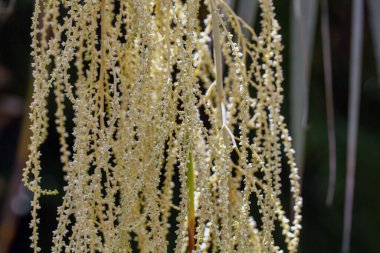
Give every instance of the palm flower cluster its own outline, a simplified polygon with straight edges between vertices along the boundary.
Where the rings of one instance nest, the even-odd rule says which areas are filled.
[[[290,137],[280,109],[283,98],[281,85],[283,81],[280,28],[275,16],[272,0],[261,0],[261,30],[258,34],[233,12],[224,0],[72,0],[36,0],[32,29],[34,92],[30,115],[32,135],[29,160],[24,171],[23,182],[34,194],[32,205],[32,248],[38,253],[39,200],[42,195],[57,194],[55,190],[44,190],[41,185],[41,157],[40,148],[47,136],[48,120],[48,96],[53,91],[56,103],[55,122],[59,136],[61,156],[66,182],[63,192],[63,200],[57,214],[58,225],[53,234],[52,252],[226,252],[283,252],[278,245],[284,245],[289,252],[296,252],[299,240],[302,201],[300,194],[299,179]],[[288,219],[280,198],[283,179],[288,177],[292,199],[292,219]],[[74,110],[74,119],[66,118],[65,110],[68,106]],[[175,242],[171,249],[168,237],[175,234]],[[68,120],[75,125],[72,133],[68,133]],[[68,145],[68,138],[73,138],[74,144]]]

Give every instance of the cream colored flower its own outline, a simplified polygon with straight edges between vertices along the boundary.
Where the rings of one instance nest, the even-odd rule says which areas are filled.
[[[53,234],[52,252],[132,252],[136,241],[139,252],[169,252],[168,234],[175,229],[177,236],[174,252],[282,252],[273,235],[279,223],[289,252],[297,252],[299,239],[302,200],[300,193],[299,179],[290,137],[280,110],[282,101],[282,47],[279,27],[271,0],[260,0],[262,17],[260,33],[256,33],[221,0],[126,0],[122,1],[100,0],[82,1],[36,0],[32,29],[34,68],[34,94],[31,106],[32,135],[29,160],[25,169],[23,181],[34,194],[32,214],[32,248],[38,253],[38,223],[39,196],[57,193],[40,188],[40,147],[47,135],[47,97],[52,89],[57,103],[55,115],[61,150],[61,159],[67,183],[64,189],[62,205],[58,209],[58,225]],[[282,173],[288,174],[294,203],[293,209],[294,219],[289,220],[280,200]],[[76,115],[73,119],[66,119],[64,111],[66,106],[72,107]],[[207,16],[201,21],[199,10],[204,4],[208,11]],[[70,134],[65,126],[68,120],[76,125]],[[69,147],[66,140],[71,133],[74,138],[74,147]],[[244,37],[243,30],[249,31],[249,38]],[[176,224],[170,221],[172,215],[176,217]],[[289,166],[281,168],[285,159]]]

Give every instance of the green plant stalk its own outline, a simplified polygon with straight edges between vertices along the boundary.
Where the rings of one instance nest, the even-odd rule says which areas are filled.
[[[195,251],[195,211],[194,196],[195,186],[194,171],[194,167],[192,153],[190,150],[189,154],[187,166],[187,177],[188,199],[188,240],[188,252],[191,253],[194,249]]]

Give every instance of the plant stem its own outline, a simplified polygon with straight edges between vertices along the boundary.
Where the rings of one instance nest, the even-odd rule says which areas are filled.
[[[194,193],[195,188],[194,175],[194,170],[192,152],[190,151],[188,159],[187,168],[187,177],[188,199],[188,248],[188,252],[191,253],[194,249],[195,251],[195,214]]]
[[[217,102],[220,106],[219,111],[220,118],[223,130],[223,140],[225,145],[227,146],[229,141],[228,138],[228,129],[226,115],[225,98],[223,84],[223,76],[222,57],[222,53],[220,41],[220,34],[219,23],[217,14],[217,10],[214,2],[210,0],[210,7],[212,18],[213,39],[214,55],[215,68],[216,76],[216,80]]]
[[[212,1],[210,1],[211,12],[212,18],[213,38],[214,56],[215,65],[216,79],[216,89],[218,97],[218,103],[220,104],[221,114],[225,111],[224,106],[225,108],[225,102],[224,104],[225,99],[223,89],[223,78],[222,61],[222,57],[220,41],[220,33],[216,7]],[[223,116],[221,116],[222,120],[223,120]],[[222,122],[223,125],[226,122]]]

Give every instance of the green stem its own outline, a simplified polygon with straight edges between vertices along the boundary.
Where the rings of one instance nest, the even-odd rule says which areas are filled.
[[[187,168],[187,177],[188,199],[188,249],[188,253],[194,252],[192,251],[195,250],[195,214],[194,193],[195,185],[194,174],[194,170],[192,152],[190,151],[188,159]]]

